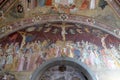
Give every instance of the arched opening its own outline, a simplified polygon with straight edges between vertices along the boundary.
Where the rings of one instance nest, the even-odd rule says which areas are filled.
[[[38,68],[36,69],[32,75],[31,80],[96,80],[95,76],[94,75],[90,69],[84,64],[83,63],[72,58],[64,57],[58,57],[60,58],[55,58],[48,61],[44,63]]]

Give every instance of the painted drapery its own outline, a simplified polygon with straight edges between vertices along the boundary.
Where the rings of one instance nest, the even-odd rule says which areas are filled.
[[[46,6],[45,5],[46,0],[39,0],[38,3],[39,1],[39,6],[44,7],[42,6]]]
[[[46,0],[45,5],[47,6],[51,6],[52,4],[52,0]]]
[[[90,3],[90,9],[95,9],[96,1],[97,0],[91,0]]]
[[[81,3],[80,9],[84,10],[88,8],[89,4],[89,1],[87,0],[83,0],[82,5]]]

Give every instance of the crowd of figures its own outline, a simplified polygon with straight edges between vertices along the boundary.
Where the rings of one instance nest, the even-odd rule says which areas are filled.
[[[16,80],[15,75],[8,72],[4,72],[6,73],[0,74],[0,80]]]
[[[87,41],[76,42],[68,41],[65,42],[61,41],[57,41],[54,43],[49,40],[40,41],[36,40],[38,41],[30,42],[27,43],[21,47],[19,42],[17,42],[9,44],[7,43],[3,48],[1,44],[0,49],[0,68],[3,69],[13,71],[31,71],[35,69],[41,64],[46,61],[52,58],[59,57],[69,57],[77,59],[82,62],[86,64],[91,67],[101,68],[118,69],[120,68],[120,55],[119,47],[117,48],[114,46],[112,44],[110,48],[99,47],[96,45]],[[105,44],[102,45],[105,46]]]
[[[65,13],[69,14],[74,13],[80,10],[95,9],[99,0],[78,0],[80,1],[76,0],[25,0],[27,1],[23,1],[23,3],[26,3],[26,10],[28,10],[28,11],[36,8],[37,7],[42,7],[40,8],[47,7],[49,8],[47,9],[50,9],[50,13]],[[44,14],[45,13],[49,13],[49,10],[48,11],[48,12],[42,11],[40,12]]]
[[[32,6],[34,8],[37,6],[43,7],[44,6],[52,6],[54,4],[60,4],[64,5],[75,4],[76,0],[38,0],[34,1],[28,0],[27,0],[26,4],[27,2],[27,7],[30,8]],[[83,7],[89,6],[90,4],[90,9],[94,9],[96,4],[96,1],[94,0],[80,0],[82,3]]]

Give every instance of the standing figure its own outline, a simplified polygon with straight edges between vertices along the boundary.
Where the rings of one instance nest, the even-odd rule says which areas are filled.
[[[68,0],[60,0],[60,3],[58,4],[67,5],[68,5]]]
[[[37,7],[38,3],[37,4],[38,0],[33,0],[33,8]]]
[[[5,19],[5,17],[3,11],[1,9],[0,14],[0,18]],[[5,0],[3,0],[3,1],[4,1]]]
[[[60,48],[61,47],[57,46],[55,48],[55,53],[56,53],[55,57],[60,57]]]
[[[36,57],[36,62],[35,60],[36,68],[39,67],[40,63],[41,65],[43,61],[43,59],[39,53],[38,57]]]
[[[95,55],[92,49],[91,51],[90,49],[89,58],[91,66],[94,66],[95,64]],[[88,49],[88,51],[89,51],[89,50]]]
[[[108,4],[106,0],[99,0],[99,7],[101,7],[101,9],[104,9]]]
[[[26,33],[24,32],[17,32],[22,36],[22,40],[21,44],[20,49],[22,49],[26,42]]]
[[[16,42],[14,46],[14,51],[15,53],[19,53],[19,49],[20,47],[18,42]]]
[[[31,56],[32,57],[30,53],[29,56],[27,58],[27,63],[26,70],[28,70],[29,72],[31,65],[30,67],[31,62],[30,64],[31,60]]]
[[[45,1],[47,0],[39,0],[39,4],[41,7],[45,6]]]
[[[11,36],[9,36],[9,41],[14,42],[15,42],[18,36],[18,34],[16,33]]]
[[[15,54],[13,58],[12,67],[12,71],[16,71],[16,68],[18,64],[18,54]]]
[[[107,34],[101,38],[102,47],[105,49],[107,49],[107,48],[105,41],[106,37],[107,39],[108,34]]]
[[[55,0],[55,3],[59,4],[60,2],[60,0]]]
[[[6,56],[7,61],[6,62],[5,69],[8,70],[12,69],[13,56],[12,54],[8,54],[7,58]]]
[[[29,69],[29,64],[28,66],[29,62],[29,60],[28,56],[25,55],[24,57],[25,61],[24,62],[23,69],[24,71],[27,70],[27,66]]]
[[[52,0],[46,0],[45,6],[46,5],[47,6],[51,6],[52,4]]]
[[[74,58],[79,59],[80,59],[80,55],[81,53],[79,48],[75,47],[74,50]]]
[[[74,4],[74,0],[55,0],[55,3],[65,5]]]
[[[74,50],[73,46],[70,45],[69,48],[69,53],[70,51],[69,56],[69,57],[73,58],[74,57],[74,53],[73,50]]]
[[[27,0],[27,4],[28,2],[27,7],[29,10],[31,5],[30,6],[31,2],[31,0]]]
[[[80,9],[83,10],[87,9],[89,4],[88,5],[89,1],[87,0],[83,0],[82,5],[81,3]]]
[[[5,66],[6,62],[6,58],[4,54],[2,55],[0,55],[0,69],[3,69]]]
[[[74,0],[68,0],[69,5],[70,4],[74,4]]]
[[[18,71],[23,71],[23,70],[25,59],[24,55],[22,55],[20,59],[20,61],[18,67]]]
[[[90,9],[95,9],[95,4],[96,4],[95,0],[91,0],[90,3]]]

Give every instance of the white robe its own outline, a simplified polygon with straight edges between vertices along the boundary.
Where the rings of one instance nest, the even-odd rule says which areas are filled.
[[[95,9],[95,0],[91,0],[90,3],[90,9]]]
[[[55,3],[61,4],[65,5],[74,4],[74,0],[55,0]]]

